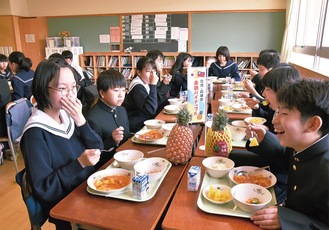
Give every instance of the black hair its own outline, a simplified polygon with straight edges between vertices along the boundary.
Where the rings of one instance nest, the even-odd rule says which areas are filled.
[[[158,50],[153,50],[149,51],[146,55],[146,57],[150,58],[154,61],[159,57],[163,59],[164,61],[164,56],[162,52]]]
[[[320,129],[322,136],[328,134],[329,130],[329,82],[307,78],[287,84],[283,85],[277,92],[277,100],[279,104],[290,109],[296,109],[301,113],[302,121],[305,121],[309,118],[313,116],[317,116],[321,117],[322,121],[322,125]]]
[[[229,47],[223,46],[221,46],[217,49],[216,54],[216,58],[219,62],[218,57],[220,55],[226,56],[225,57],[227,62],[230,58],[230,52],[228,48]]]
[[[109,89],[111,89],[119,87],[119,88],[126,87],[126,80],[124,76],[119,71],[112,69],[108,70],[106,70],[101,72],[98,77],[97,80],[97,86],[98,92],[101,90],[105,92]]]
[[[264,87],[267,87],[271,89],[275,92],[277,92],[283,85],[293,81],[301,79],[301,77],[299,71],[293,66],[287,63],[279,63],[279,64],[273,67],[271,71],[267,72],[262,79],[262,83]]]
[[[24,54],[22,52],[18,51],[14,51],[9,55],[8,60],[12,63],[16,63],[18,66],[18,70],[23,70],[27,72],[31,69],[32,65],[32,62],[30,58],[26,58]]]
[[[64,60],[66,59],[59,53],[54,53],[50,55],[48,59],[54,58],[58,58]]]
[[[176,60],[171,69],[170,74],[173,75],[177,73],[175,72],[180,72],[182,74],[184,65],[184,61],[190,58],[192,58],[192,57],[189,53],[183,52],[178,55]]]
[[[138,76],[137,71],[141,71],[142,73],[142,71],[145,67],[147,64],[151,64],[152,69],[156,70],[156,66],[155,62],[151,58],[145,57],[141,57],[138,61],[136,65],[136,72],[135,77]]]
[[[257,60],[257,64],[266,67],[268,70],[272,68],[276,65],[280,63],[280,53],[276,51],[273,49],[267,49],[261,51]]]
[[[68,59],[72,60],[73,58],[73,53],[72,52],[68,50],[63,50],[65,51],[62,51],[61,55],[62,55],[64,59]]]
[[[76,82],[78,82],[77,74],[76,76],[73,69],[65,60],[58,58],[50,58],[39,63],[36,69],[32,83],[31,90],[33,95],[37,102],[38,109],[44,111],[45,108],[52,108],[51,102],[49,96],[49,83],[54,79],[57,84],[59,77],[61,68],[69,68],[72,72],[74,76]]]
[[[0,54],[0,62],[8,62],[8,57],[6,55],[2,54]]]

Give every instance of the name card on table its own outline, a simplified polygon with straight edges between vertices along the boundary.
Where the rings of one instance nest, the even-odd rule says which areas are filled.
[[[206,67],[189,67],[187,73],[187,107],[189,111],[192,115],[192,123],[196,123],[205,122],[205,118],[207,113],[207,90]]]

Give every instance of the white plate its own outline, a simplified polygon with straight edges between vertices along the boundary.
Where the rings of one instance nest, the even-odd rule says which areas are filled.
[[[164,131],[156,129],[146,129],[148,130],[143,129],[139,131],[133,136],[137,139],[142,142],[153,142],[160,141],[160,140],[165,138],[166,136]],[[162,133],[162,137],[158,139],[142,139],[141,140],[140,135],[142,135],[146,133],[151,132],[153,131]]]
[[[134,198],[133,195],[132,186],[130,186],[126,189],[120,193],[107,194],[96,192],[98,191],[92,190],[88,185],[87,188],[87,192],[94,195],[106,197],[119,199],[131,201],[136,202],[144,202],[153,198],[160,186],[168,172],[172,166],[172,164],[167,160],[163,158],[160,159],[163,161],[167,164],[167,167],[160,178],[156,183],[150,183],[149,192],[148,196],[145,199],[141,200]],[[114,160],[107,168],[108,169],[112,169],[118,167]],[[130,171],[134,173],[134,170]]]
[[[238,183],[234,181],[234,175],[238,172],[243,170],[247,172],[257,169],[259,167],[249,166],[239,166],[241,167],[236,167],[231,170],[228,175],[230,179],[233,183],[238,184]],[[272,173],[270,171],[263,169],[265,170],[261,170],[254,173],[253,175],[264,175],[262,176],[267,177],[271,180],[271,184],[270,185],[265,187],[265,188],[269,188],[275,185],[277,181],[276,176]],[[250,181],[249,183],[251,183]]]
[[[225,204],[233,200],[233,198],[231,194],[231,188],[229,186],[218,184],[213,184],[215,185],[210,185],[206,187],[202,190],[202,193],[204,197],[205,198],[210,202],[214,204]],[[230,199],[224,202],[221,202],[213,200],[208,197],[208,193],[210,189],[210,186],[212,186],[218,189],[229,190]]]
[[[121,192],[130,186],[131,186],[132,181],[131,180],[133,176],[133,173],[130,171],[126,169],[118,168],[113,168],[111,169],[106,169],[96,172],[90,176],[89,177],[87,180],[88,187],[96,192],[103,194],[110,194],[117,193]],[[95,184],[95,180],[100,179],[106,176],[110,176],[112,175],[126,175],[130,177],[130,183],[126,186],[119,189],[113,190],[109,190],[105,191],[103,190],[99,190],[95,187],[94,182]]]
[[[220,179],[213,178],[211,177],[206,173],[205,172],[204,176],[199,194],[197,202],[197,206],[203,211],[208,213],[220,215],[234,216],[236,217],[251,218],[249,217],[253,215],[252,214],[244,211],[237,207],[234,202],[229,202],[225,204],[220,205],[211,203],[203,197],[202,192],[204,188],[210,185],[215,184],[219,184],[226,185],[232,188],[235,184],[229,180],[227,176],[224,177]],[[270,191],[272,195],[272,199],[270,203],[268,204],[273,207],[276,203],[276,198],[273,187],[268,190]]]

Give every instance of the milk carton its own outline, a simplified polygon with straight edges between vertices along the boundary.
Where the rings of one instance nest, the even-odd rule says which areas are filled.
[[[133,183],[133,197],[140,200],[146,199],[149,193],[149,176],[146,174],[142,175],[136,176],[132,179]]]
[[[201,167],[199,166],[191,166],[188,172],[187,177],[188,175],[187,182],[187,190],[190,191],[197,191],[199,187],[200,183],[201,171]]]

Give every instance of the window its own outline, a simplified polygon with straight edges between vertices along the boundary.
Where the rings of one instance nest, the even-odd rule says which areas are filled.
[[[316,71],[325,73],[327,76],[329,73],[328,67],[329,59],[329,8],[328,4],[329,0],[299,0],[298,14],[298,18],[296,34],[295,46],[293,50],[292,60],[291,61],[295,63]]]

